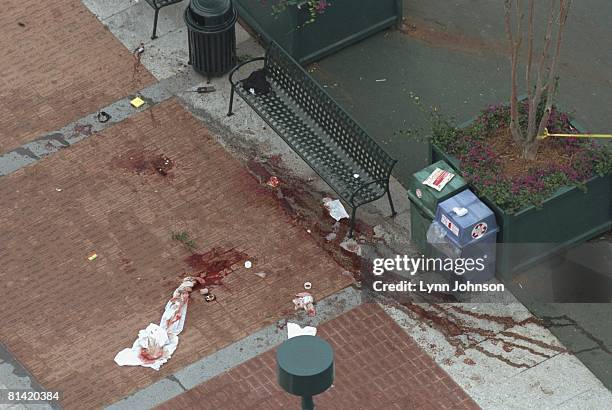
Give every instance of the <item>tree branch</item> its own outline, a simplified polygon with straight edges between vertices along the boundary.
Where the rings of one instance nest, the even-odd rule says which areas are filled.
[[[527,56],[526,77],[526,85],[528,97],[528,101],[531,101],[533,91],[531,84],[531,77],[533,56],[534,28],[535,1],[536,0],[530,0],[529,3],[528,28],[528,52]]]

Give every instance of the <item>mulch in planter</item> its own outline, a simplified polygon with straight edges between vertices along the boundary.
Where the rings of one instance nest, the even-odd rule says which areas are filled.
[[[506,176],[510,178],[523,177],[530,175],[534,169],[547,169],[551,166],[555,166],[566,167],[571,165],[573,156],[569,154],[565,144],[561,139],[551,138],[540,141],[536,157],[534,160],[529,160],[522,157],[522,147],[514,141],[509,128],[502,128],[487,139],[488,146],[498,155],[499,161],[502,167],[501,172]]]

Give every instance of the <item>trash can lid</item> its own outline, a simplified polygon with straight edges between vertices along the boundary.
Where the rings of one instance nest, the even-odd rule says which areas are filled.
[[[289,393],[302,396],[311,396],[321,393],[330,387],[333,382],[334,374],[334,356],[332,347],[324,340],[316,336],[302,335],[286,340],[278,349],[276,354],[279,384]]]
[[[235,23],[237,16],[231,0],[191,0],[188,10],[186,10],[186,17],[189,15],[188,23],[195,26],[200,30],[211,31],[221,30]]]

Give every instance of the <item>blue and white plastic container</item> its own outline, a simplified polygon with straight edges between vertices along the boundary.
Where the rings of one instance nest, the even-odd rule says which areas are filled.
[[[450,271],[454,279],[462,282],[483,283],[494,277],[495,269],[496,239],[498,228],[493,211],[475,196],[471,190],[465,190],[439,204],[436,211],[436,217],[429,229],[427,235],[428,242],[439,252],[438,257],[444,257],[456,259],[474,260],[476,268],[458,274],[457,271]],[[470,262],[470,266],[474,265]]]

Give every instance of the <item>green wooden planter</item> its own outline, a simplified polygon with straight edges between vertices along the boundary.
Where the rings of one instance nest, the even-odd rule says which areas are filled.
[[[330,0],[331,6],[326,9],[324,13],[318,15],[316,21],[310,24],[304,25],[309,17],[306,6],[299,8],[292,6],[275,16],[272,12],[272,6],[275,0],[268,0],[264,3],[260,0],[234,0],[235,6],[241,19],[260,35],[262,40],[266,43],[273,40],[279,44],[296,60],[302,64],[309,64],[388,27],[398,24],[402,18],[402,0],[361,0],[357,2],[353,0]]]
[[[525,268],[564,248],[583,242],[609,230],[612,226],[612,174],[604,177],[595,176],[586,182],[586,192],[576,187],[561,187],[545,201],[540,208],[529,206],[512,214],[500,208],[487,197],[479,197],[494,211],[500,230],[497,238],[498,246],[496,267],[498,276],[502,279],[511,279],[512,273]],[[457,158],[443,151],[432,142],[431,147],[431,162],[444,160],[461,173],[460,166]],[[584,128],[573,121],[572,126],[579,130]],[[468,126],[471,121],[461,125]]]

